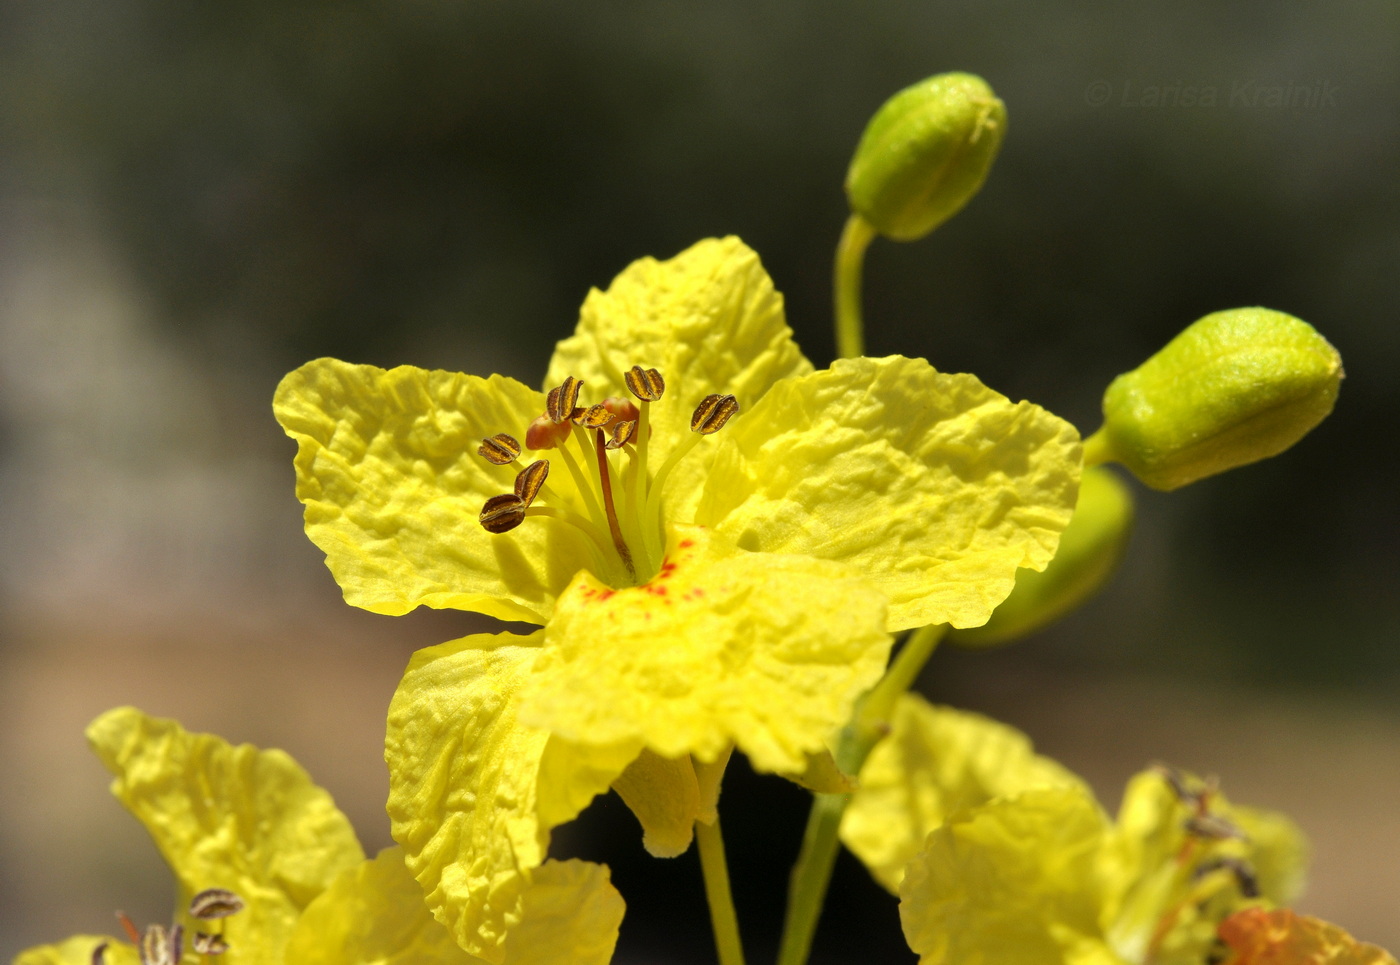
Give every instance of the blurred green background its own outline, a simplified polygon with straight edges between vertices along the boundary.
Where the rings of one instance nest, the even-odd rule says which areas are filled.
[[[287,441],[270,417],[270,393],[283,372],[316,355],[540,379],[553,342],[570,331],[583,295],[641,255],[668,257],[703,236],[736,233],[761,252],[810,358],[831,359],[829,263],[845,210],[840,181],[863,123],[887,95],[931,73],[960,68],[985,76],[1009,107],[1009,136],[984,190],[961,215],[917,245],[874,244],[865,279],[869,352],[920,355],[1095,429],[1101,389],[1199,315],[1258,303],[1308,319],[1341,350],[1348,374],[1335,415],[1286,456],[1168,495],[1139,490],[1139,526],[1123,572],[1101,599],[1036,639],[992,654],[938,653],[923,682],[933,697],[1002,716],[1095,781],[1110,808],[1129,773],[1154,758],[1221,775],[1234,799],[1290,810],[1316,842],[1314,885],[1303,905],[1374,941],[1400,946],[1400,641],[1397,273],[1400,257],[1400,6],[1386,0],[1309,3],[998,3],[723,0],[581,4],[559,0],[347,2],[14,0],[0,7],[0,547],[0,957],[76,931],[111,931],[116,907],[153,921],[168,916],[169,882],[139,829],[108,796],[80,728],[103,708],[127,701],[231,738],[287,747],[344,804],[371,850],[388,843],[380,746],[384,709],[410,651],[483,627],[474,617],[428,612],[393,620],[344,608],[316,550],[301,536]],[[618,962],[706,962],[712,958],[694,855],[666,863],[644,858],[626,810],[607,798],[560,838],[560,850],[608,860],[629,906]],[[802,792],[734,766],[724,806],[740,911],[757,961],[774,948],[785,875],[801,834]],[[907,961],[892,903],[844,858],[814,962]]]

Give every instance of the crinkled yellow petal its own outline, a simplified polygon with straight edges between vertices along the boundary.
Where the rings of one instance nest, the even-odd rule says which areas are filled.
[[[345,870],[302,913],[287,949],[286,962],[304,965],[472,965],[483,961],[462,950],[443,926],[435,920],[424,901],[422,891],[405,866],[399,848],[387,848],[375,858]]]
[[[92,965],[92,954],[99,945],[106,943],[104,963],[108,965],[140,965],[138,950],[128,943],[104,936],[77,935],[69,938],[60,943],[34,947],[24,950],[13,960],[12,965]]]
[[[927,835],[955,811],[981,805],[994,798],[1041,786],[1085,787],[1079,778],[1053,760],[1035,753],[1030,740],[1020,731],[977,714],[932,705],[915,694],[901,696],[891,717],[891,734],[874,748],[859,774],[859,784],[842,819],[840,834],[843,843],[864,862],[876,880],[892,892],[897,891],[906,865],[922,847]]]
[[[547,644],[522,690],[521,719],[569,739],[605,744],[638,741],[665,758],[693,754],[698,761],[714,760],[733,742],[761,771],[796,772],[849,717],[854,700],[884,672],[890,641],[884,630],[884,597],[847,567],[804,557],[740,552],[697,527],[676,527],[661,572],[648,584],[614,591],[583,572],[559,599],[553,621],[544,629]]]
[[[700,794],[695,771],[689,755],[669,760],[645,749],[613,784],[613,788],[632,811],[644,829],[643,845],[654,857],[676,857],[689,848],[700,803]]]
[[[342,870],[363,860],[363,852],[346,817],[336,808],[329,794],[312,782],[303,769],[283,751],[231,745],[216,736],[187,733],[174,721],[149,717],[130,707],[111,710],[94,721],[86,731],[90,744],[115,777],[111,790],[148,830],[179,882],[178,911],[188,933],[195,924],[185,913],[191,896],[206,888],[232,889],[247,905],[224,922],[230,949],[221,959],[222,965],[241,965],[279,961],[298,915]]]
[[[404,864],[401,849],[389,847],[372,860],[345,871],[304,911],[287,952],[286,962],[301,965],[478,965],[484,961],[462,950],[429,911],[420,888]],[[513,965],[541,965],[563,961],[585,965],[605,965],[610,959],[623,911],[622,898],[611,885],[606,867],[575,861],[547,863],[537,872],[525,895],[523,920],[506,941],[506,960]]]
[[[1223,962],[1227,965],[1396,965],[1396,959],[1382,948],[1355,939],[1342,928],[1309,916],[1301,916],[1289,910],[1268,911],[1262,908],[1251,908],[1237,913],[1220,925],[1219,936],[1233,954]]]
[[[1218,791],[1210,793],[1208,815],[1226,821],[1245,833],[1245,837],[1209,838],[1188,832],[1188,823],[1196,814],[1193,806],[1182,800],[1162,772],[1151,770],[1134,775],[1126,788],[1117,823],[1111,832],[1100,865],[1106,899],[1101,919],[1106,935],[1119,953],[1132,960],[1144,957],[1155,944],[1154,959],[1167,965],[1204,960],[1214,942],[1218,923],[1246,902],[1247,896],[1223,861],[1235,862],[1257,873],[1260,897],[1267,901],[1287,900],[1297,893],[1306,847],[1297,826],[1281,814],[1234,806]],[[1202,895],[1202,870],[1216,865],[1217,887]],[[1174,908],[1169,931],[1158,934],[1158,923]],[[1195,788],[1205,784],[1187,774],[1179,778]]]
[[[405,863],[425,893],[428,906],[466,950],[496,964],[503,961],[508,933],[523,919],[526,892],[547,851],[550,828],[569,819],[620,775],[641,748],[558,746],[546,731],[519,722],[519,689],[541,655],[542,630],[525,638],[509,634],[472,636],[416,652],[412,658],[389,708],[385,752],[390,774],[388,809],[394,839],[403,847]]]
[[[481,377],[403,366],[390,370],[320,358],[285,376],[275,393],[274,412],[288,435],[297,440],[297,497],[305,504],[306,533],[322,551],[349,604],[395,616],[421,605],[477,611],[508,620],[544,623],[557,594],[588,559],[584,539],[566,523],[541,518],[501,536],[485,532],[478,517],[487,498],[511,491],[519,463],[499,468],[477,453],[483,438],[504,432],[523,442],[528,423],[544,409],[543,395],[509,378]],[[575,493],[567,472],[552,472],[548,484],[565,496]]]
[[[1012,403],[971,376],[939,374],[924,359],[891,358],[838,360],[829,370],[782,382],[722,431],[722,444],[706,479],[695,522],[711,526],[748,550],[809,555],[853,565],[890,597],[889,624],[891,631],[932,624],[981,625],[1012,589],[1017,567],[1045,568],[1074,509],[1082,454],[1077,432],[1070,424],[1033,404]]]
[[[625,269],[605,292],[591,291],[583,304],[576,333],[558,344],[545,379],[546,390],[571,375],[584,381],[584,395],[595,402],[611,394],[631,399],[622,375],[634,365],[658,369],[665,381],[664,397],[651,405],[651,464],[654,469],[689,432],[690,415],[707,394],[733,394],[741,405],[740,419],[778,379],[811,372],[812,366],[799,350],[784,317],[782,296],[776,292],[756,253],[735,237],[704,240],[666,261],[642,258]],[[689,523],[698,486],[713,452],[712,446],[701,446],[686,457],[685,472],[675,473],[665,492],[670,518]]]
[[[1092,798],[1079,787],[1039,788],[953,814],[929,835],[925,847],[910,864],[900,890],[900,913],[907,941],[924,965],[1037,965],[1108,963],[1116,961],[1098,937],[1099,899],[1093,869],[1107,823]]]

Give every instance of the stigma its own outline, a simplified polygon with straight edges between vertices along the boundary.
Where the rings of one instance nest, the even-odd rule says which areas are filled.
[[[524,429],[524,445],[505,431],[484,439],[477,453],[493,466],[512,467],[515,474],[512,490],[487,499],[478,520],[492,534],[508,533],[533,516],[546,516],[572,526],[585,537],[595,575],[614,585],[640,585],[659,572],[665,541],[661,494],[674,467],[705,437],[718,432],[740,409],[733,395],[711,394],[702,399],[690,414],[690,431],[654,472],[648,464],[648,450],[652,429],[652,405],[661,401],[667,387],[659,370],[635,365],[623,377],[631,398],[611,396],[593,404],[579,403],[584,382],[571,376],[547,392],[545,410]],[[563,464],[574,485],[571,492],[548,486],[552,458]],[[521,458],[525,452],[550,454],[526,463]]]

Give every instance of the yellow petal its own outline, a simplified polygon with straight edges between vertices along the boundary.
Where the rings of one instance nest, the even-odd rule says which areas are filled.
[[[843,843],[863,861],[876,879],[890,891],[897,891],[906,865],[922,847],[927,835],[953,812],[981,805],[994,798],[1041,786],[1084,787],[1079,778],[1050,758],[1035,754],[1030,740],[1018,730],[977,714],[932,705],[915,694],[902,695],[891,718],[891,734],[874,748],[859,774],[859,784],[842,819],[840,834]]]
[[[1233,954],[1225,960],[1225,965],[1396,965],[1396,959],[1383,949],[1355,939],[1342,928],[1309,916],[1300,916],[1289,910],[1266,911],[1262,908],[1252,908],[1237,913],[1220,925],[1219,936]]]
[[[213,887],[237,892],[247,907],[225,920],[230,949],[223,959],[224,965],[239,965],[279,960],[298,914],[339,872],[364,858],[350,823],[331,800],[284,751],[235,746],[213,735],[187,733],[173,720],[151,718],[130,707],[114,709],[96,719],[86,731],[91,746],[115,777],[110,789],[146,827],[179,882],[178,910],[188,933],[195,925],[185,912],[194,893]]]
[[[404,849],[404,861],[426,895],[427,904],[465,949],[491,962],[502,962],[508,933],[523,919],[526,891],[547,851],[550,828],[571,818],[597,794],[605,791],[636,755],[640,748],[558,746],[546,731],[520,724],[518,691],[540,656],[543,631],[524,637],[507,634],[473,636],[416,652],[390,705],[385,752],[390,774],[388,809],[394,838]]]
[[[1049,965],[1116,961],[1098,937],[1099,900],[1093,867],[1107,824],[1094,801],[1081,788],[1039,788],[952,815],[928,837],[924,850],[911,862],[900,890],[900,912],[906,938],[923,965]]]
[[[687,851],[693,837],[693,828],[698,812],[700,795],[694,767],[688,755],[674,759],[664,758],[648,750],[644,750],[613,784],[613,788],[636,816],[644,829],[643,846],[654,857],[675,857]]]
[[[483,438],[504,432],[522,441],[529,422],[544,409],[544,396],[513,380],[493,375],[490,379],[403,366],[390,370],[320,358],[287,375],[278,387],[273,408],[286,433],[297,441],[297,496],[304,503],[307,534],[322,551],[349,604],[393,616],[420,606],[471,610],[510,620],[544,623],[559,592],[588,557],[584,542],[572,526],[541,518],[501,536],[486,533],[478,519],[487,498],[511,491],[518,465],[494,466],[476,453]],[[574,493],[566,472],[553,473],[549,484],[563,493]]]
[[[300,918],[287,948],[286,961],[304,965],[472,965],[483,961],[460,949],[447,930],[432,917],[417,883],[408,872],[397,847],[382,850],[377,857],[343,871],[320,896],[310,904]]]
[[[808,756],[805,767],[800,773],[787,773],[780,775],[815,793],[848,793],[855,790],[858,784],[855,778],[842,772],[829,749],[824,749]]]
[[[569,739],[603,744],[638,741],[665,758],[693,754],[697,761],[712,761],[735,743],[760,771],[796,772],[849,717],[853,701],[883,673],[889,646],[880,594],[845,567],[809,558],[739,552],[700,528],[678,526],[661,572],[645,585],[613,591],[583,572],[560,598],[554,618],[544,632],[547,644],[522,692],[522,719]]]
[[[20,952],[11,965],[92,965],[92,953],[99,945],[106,943],[104,965],[140,965],[137,949],[128,943],[104,936],[77,935],[71,937],[60,943],[30,948]]]
[[[707,394],[736,395],[743,414],[779,379],[812,371],[812,366],[800,352],[785,321],[782,296],[776,292],[756,253],[735,237],[703,240],[668,261],[642,258],[625,269],[605,292],[591,290],[583,305],[576,333],[558,344],[545,381],[547,389],[571,375],[583,380],[588,399],[615,395],[630,398],[622,375],[634,365],[659,369],[666,383],[665,394],[652,408],[651,466],[656,467],[688,433],[691,412]],[[689,522],[698,485],[713,454],[712,446],[701,446],[686,457],[686,472],[673,475],[665,494],[671,518]]]
[[[471,965],[484,961],[462,950],[429,911],[420,888],[405,866],[399,848],[388,848],[372,859],[342,873],[300,918],[285,961],[302,965]],[[540,869],[525,896],[523,921],[506,943],[506,959],[513,965],[565,961],[582,965],[603,965],[610,959],[622,913],[622,899],[609,883],[607,869],[583,862],[550,863]]]
[[[695,519],[751,550],[808,555],[853,565],[890,597],[889,630],[950,622],[955,627],[979,626],[1011,591],[1018,566],[1041,570],[1052,557],[1075,506],[1081,457],[1078,433],[1070,424],[1027,402],[1013,404],[969,375],[944,375],[920,359],[894,358],[840,360],[829,370],[782,382],[723,431],[723,442],[708,475]]]

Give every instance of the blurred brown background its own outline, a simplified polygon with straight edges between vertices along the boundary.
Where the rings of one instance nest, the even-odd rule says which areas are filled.
[[[1169,496],[1140,491],[1140,523],[1126,568],[1103,598],[1039,638],[993,654],[937,654],[923,684],[934,698],[1002,716],[1093,780],[1110,808],[1130,772],[1157,758],[1219,775],[1235,800],[1289,810],[1313,838],[1316,854],[1306,909],[1400,949],[1400,595],[1397,577],[1397,267],[1400,263],[1400,8],[1386,0],[1149,4],[683,0],[643,3],[224,0],[14,0],[0,7],[0,815],[0,956],[77,931],[111,931],[116,907],[146,921],[167,917],[171,886],[144,834],[110,797],[80,732],[99,711],[126,702],[229,737],[289,749],[352,815],[370,851],[387,844],[381,738],[386,702],[411,651],[485,626],[450,612],[384,618],[348,609],[300,528],[287,441],[269,415],[279,375],[315,355],[515,375],[534,384],[585,293],[642,254],[669,256],[702,236],[736,232],[761,252],[811,358],[830,360],[829,262],[844,214],[843,169],[866,118],[888,94],[931,73],[958,68],[983,74],[1009,105],[1010,133],[986,188],[962,215],[918,245],[875,244],[866,274],[870,352],[922,355],[1095,428],[1101,389],[1199,315],[1259,303],[1307,318],[1341,349],[1349,373],[1335,415],[1288,455]],[[712,957],[695,859],[646,860],[626,811],[603,799],[560,842],[561,851],[608,860],[629,905],[618,962],[708,962]],[[772,957],[785,875],[801,834],[802,792],[735,767],[726,786],[726,828],[753,960]],[[844,858],[814,962],[907,961],[892,903]]]

